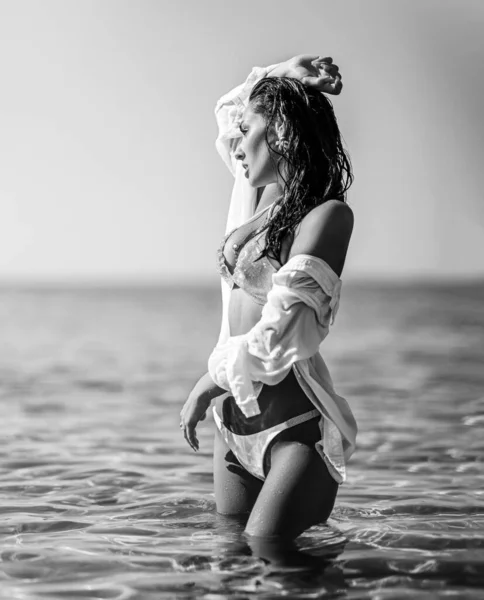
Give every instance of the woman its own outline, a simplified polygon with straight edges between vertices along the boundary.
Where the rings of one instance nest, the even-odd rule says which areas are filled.
[[[199,449],[194,427],[203,419],[213,398],[217,398],[213,416],[217,426],[214,448],[214,480],[217,511],[227,515],[249,514],[245,532],[251,536],[276,536],[291,540],[313,524],[326,521],[333,509],[338,487],[346,478],[345,464],[355,447],[356,424],[348,404],[334,390],[328,370],[318,350],[337,312],[341,283],[340,278],[353,226],[353,215],[344,198],[352,180],[351,167],[343,147],[331,104],[322,92],[338,94],[342,88],[338,67],[329,59],[302,54],[286,62],[266,68],[254,68],[245,83],[223,96],[217,104],[216,113],[219,129],[217,148],[235,178],[227,226],[228,232],[219,250],[219,270],[221,274],[224,310],[219,340],[209,359],[209,372],[196,384],[182,410],[180,426],[193,450]]]

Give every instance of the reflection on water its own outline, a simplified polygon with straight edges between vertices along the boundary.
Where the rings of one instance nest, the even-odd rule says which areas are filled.
[[[0,598],[128,598],[132,599],[189,598],[386,598],[484,597],[484,343],[484,285],[383,287],[346,285],[334,330],[321,347],[340,394],[348,398],[359,424],[358,450],[349,464],[349,479],[342,487],[329,523],[314,527],[287,547],[245,538],[242,522],[215,513],[211,467],[213,424],[210,416],[199,428],[201,451],[195,455],[184,442],[177,427],[179,410],[196,379],[203,373],[207,357],[218,336],[219,289],[36,290],[1,290],[0,295],[0,325],[1,497]]]

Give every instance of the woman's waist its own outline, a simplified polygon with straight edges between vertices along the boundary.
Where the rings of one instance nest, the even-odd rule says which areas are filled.
[[[241,288],[233,288],[230,293],[230,297],[228,313],[228,317],[231,336],[242,335],[246,333],[253,327],[254,327],[261,318],[263,306],[259,304],[245,291]]]
[[[264,385],[257,399],[261,414],[246,418],[231,395],[223,395],[216,399],[216,409],[225,426],[235,433],[242,435],[249,435],[269,428],[316,409],[299,384],[292,369],[283,381],[274,386]]]

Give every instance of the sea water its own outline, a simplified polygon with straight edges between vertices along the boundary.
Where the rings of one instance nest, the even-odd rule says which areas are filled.
[[[359,424],[357,447],[328,523],[313,527],[298,538],[296,550],[280,550],[280,560],[267,560],[244,536],[242,522],[216,514],[211,463],[214,425],[210,415],[199,427],[200,451],[194,454],[178,429],[180,410],[195,381],[206,371],[206,360],[218,336],[221,305],[219,287],[170,288],[166,287],[4,289],[0,290],[0,516],[0,599],[203,599],[210,600],[256,598],[484,598],[484,284],[432,284],[366,285],[345,284],[336,323],[321,348],[339,394],[347,398]]]

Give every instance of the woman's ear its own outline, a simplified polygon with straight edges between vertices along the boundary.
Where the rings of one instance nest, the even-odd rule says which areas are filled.
[[[284,120],[278,119],[275,124],[274,127],[275,136],[274,145],[278,152],[282,154],[286,153],[289,147],[289,141],[287,140],[286,133],[287,129],[286,124]]]
[[[286,135],[285,135],[287,130],[286,121],[278,117],[275,121],[272,127],[272,134],[270,137],[270,142],[278,152],[282,154],[286,152],[288,148],[289,144]]]
[[[279,140],[284,139],[286,139],[286,134],[287,128],[285,119],[282,119],[278,118],[275,123],[274,128],[276,135],[276,136]]]

